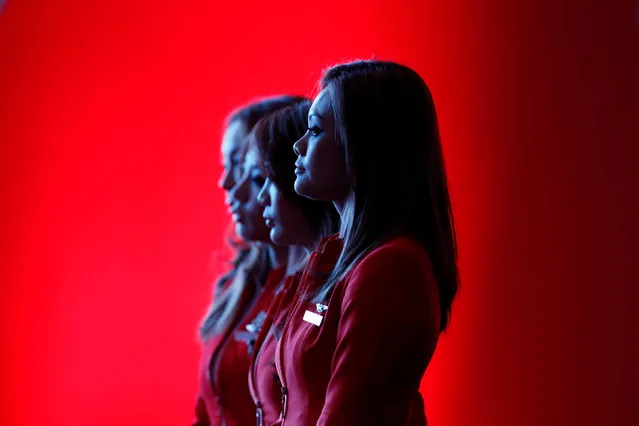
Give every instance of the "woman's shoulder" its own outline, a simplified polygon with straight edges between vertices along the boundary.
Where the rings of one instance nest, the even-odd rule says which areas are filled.
[[[352,294],[356,293],[375,294],[385,293],[389,290],[414,291],[419,288],[419,292],[434,283],[431,261],[426,249],[419,242],[412,238],[403,236],[390,239],[378,246],[362,257],[346,276],[343,282],[346,292]],[[383,289],[382,293],[377,289]]]
[[[426,250],[423,245],[413,238],[405,236],[398,236],[390,239],[381,244],[362,257],[353,269],[353,272],[370,269],[377,270],[381,270],[390,267],[412,266],[416,265],[425,266],[430,266],[430,259]]]
[[[435,324],[438,313],[437,287],[427,250],[418,241],[409,237],[396,237],[388,240],[363,256],[336,288],[335,296],[341,300],[342,312],[357,312],[360,317],[372,318],[383,311],[388,327],[394,327],[401,323]]]

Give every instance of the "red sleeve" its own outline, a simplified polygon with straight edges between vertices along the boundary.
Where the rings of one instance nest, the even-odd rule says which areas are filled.
[[[421,380],[439,333],[439,303],[434,304],[432,299],[437,297],[431,277],[428,260],[424,252],[422,257],[413,250],[386,245],[366,256],[355,268],[345,284],[341,307],[341,315],[337,335],[336,350],[332,358],[331,375],[322,412],[317,425],[335,426],[374,425],[403,425],[407,423],[416,398]]]
[[[193,421],[192,426],[209,426],[210,423],[204,402],[201,396],[198,395],[195,410],[195,417]]]

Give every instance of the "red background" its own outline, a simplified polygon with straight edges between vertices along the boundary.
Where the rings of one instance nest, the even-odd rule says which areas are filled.
[[[437,103],[458,224],[463,285],[449,334],[444,337],[423,385],[430,421],[434,426],[639,425],[637,347],[637,216],[639,84],[638,5],[633,2],[539,0],[527,3],[503,0],[389,1],[352,0],[244,2],[135,0],[87,1],[9,0],[0,15],[0,130],[2,254],[1,298],[0,425],[188,425],[196,392],[197,324],[210,298],[210,253],[220,249],[228,220],[216,182],[220,171],[219,147],[223,117],[234,106],[255,96],[285,92],[310,93],[322,67],[344,60],[375,57],[400,61],[417,69],[431,86]]]

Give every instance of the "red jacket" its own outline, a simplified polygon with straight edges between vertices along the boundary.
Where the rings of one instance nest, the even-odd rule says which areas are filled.
[[[242,298],[238,316],[229,330],[204,342],[200,364],[200,392],[197,401],[194,426],[255,426],[255,407],[249,392],[247,380],[252,347],[267,310],[284,275],[285,267],[272,270],[261,292],[255,297],[246,296]]]
[[[426,425],[423,402],[419,390],[420,382],[435,349],[440,332],[440,302],[429,256],[421,245],[409,238],[395,238],[377,248],[364,257],[335,287],[329,300],[323,302],[327,309],[310,302],[308,294],[324,282],[321,271],[336,258],[340,248],[339,242],[334,237],[324,241],[306,268],[276,351],[276,365],[282,384],[282,414],[277,423],[288,426],[307,426],[316,425],[339,426],[378,425],[382,426]]]
[[[294,297],[301,274],[295,274],[287,277],[281,290],[276,295],[272,302],[255,343],[249,371],[249,387],[255,406],[256,426],[271,425],[280,417],[282,396],[281,391],[282,386],[275,367],[275,350],[280,334],[288,313],[288,309]]]

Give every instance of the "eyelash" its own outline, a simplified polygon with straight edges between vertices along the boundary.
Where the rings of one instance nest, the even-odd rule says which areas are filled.
[[[322,131],[320,128],[315,125],[316,126],[312,126],[308,127],[308,131],[314,136],[318,136]]]
[[[241,167],[240,163],[237,159],[233,158],[229,160],[224,162],[223,163],[223,168],[227,170],[230,170],[237,167],[237,168]]]
[[[261,176],[254,176],[253,175],[252,180],[257,186],[261,187],[263,186],[265,182],[265,178],[264,178]]]

